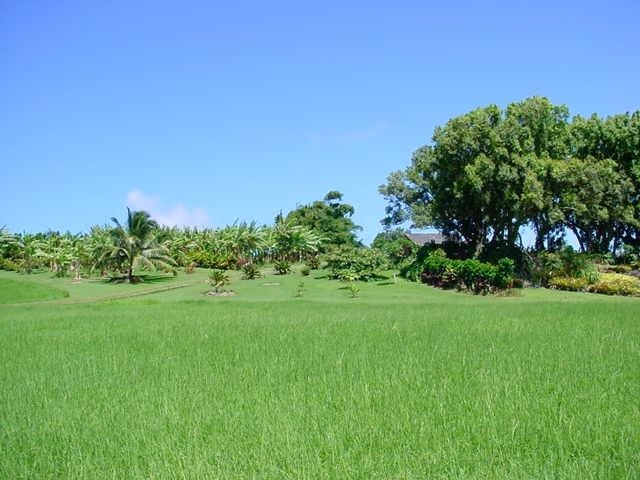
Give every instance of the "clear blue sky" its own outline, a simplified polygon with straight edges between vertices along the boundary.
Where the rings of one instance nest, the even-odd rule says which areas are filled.
[[[56,230],[87,231],[91,225],[108,223],[111,216],[124,217],[126,205],[147,209],[162,222],[223,226],[237,219],[271,223],[275,215],[321,198],[330,190],[340,190],[357,211],[353,219],[364,228],[361,236],[368,244],[379,231],[385,204],[377,189],[391,171],[406,167],[414,150],[430,141],[433,128],[476,107],[494,104],[501,106],[538,94],[569,107],[572,114],[616,114],[640,109],[640,5],[635,1],[437,2],[415,1],[172,1],[72,1],[0,0],[0,223],[14,232]]]

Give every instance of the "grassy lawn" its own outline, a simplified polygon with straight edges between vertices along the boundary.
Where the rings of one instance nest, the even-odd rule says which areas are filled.
[[[476,297],[391,279],[360,285],[359,298],[352,298],[345,286],[313,271],[311,277],[270,275],[248,282],[233,274],[234,297],[207,298],[206,272],[155,279],[136,285],[110,285],[98,280],[74,283],[45,275],[23,276],[0,272],[0,468],[0,478],[114,478],[423,479],[638,479],[640,473],[640,300],[529,289],[514,297]],[[39,297],[31,292],[13,302],[4,286],[9,280],[13,289],[25,280],[43,287],[42,302],[20,303]],[[47,296],[48,288],[69,292],[68,298]]]

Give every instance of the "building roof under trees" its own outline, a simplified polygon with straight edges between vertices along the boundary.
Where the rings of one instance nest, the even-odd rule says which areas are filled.
[[[426,244],[434,244],[439,245],[443,243],[446,239],[444,235],[440,233],[412,233],[409,232],[405,233],[406,237],[417,245],[422,246]]]

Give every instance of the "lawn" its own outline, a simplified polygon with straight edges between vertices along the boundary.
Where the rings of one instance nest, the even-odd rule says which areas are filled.
[[[313,271],[311,277],[272,275],[248,282],[233,276],[234,297],[206,297],[205,271],[133,285],[110,285],[98,280],[76,284],[42,274],[29,277],[1,272],[0,280],[25,281],[69,292],[69,297],[0,306],[0,478],[107,478],[414,479],[488,479],[638,479],[640,473],[640,300],[529,289],[514,297],[476,297],[391,279],[361,285],[357,299],[343,285]]]

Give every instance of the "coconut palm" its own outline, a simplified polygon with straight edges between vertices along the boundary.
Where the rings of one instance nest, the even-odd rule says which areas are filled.
[[[173,270],[176,264],[171,257],[167,248],[157,242],[155,235],[159,225],[144,211],[132,211],[127,207],[127,220],[126,225],[122,225],[115,216],[111,219],[115,226],[111,231],[112,246],[103,256],[102,261],[116,260],[126,272],[126,280],[130,282],[137,281],[133,271],[139,268],[158,268],[168,271]]]

